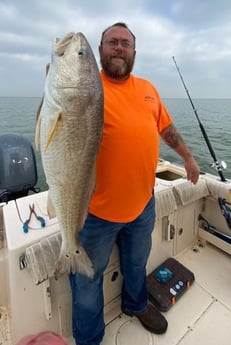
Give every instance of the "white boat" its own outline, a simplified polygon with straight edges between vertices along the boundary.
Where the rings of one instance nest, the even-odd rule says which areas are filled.
[[[229,345],[231,340],[230,326],[231,314],[231,230],[218,202],[218,198],[231,203],[231,181],[222,182],[218,176],[205,173],[200,175],[199,181],[195,186],[186,180],[184,168],[160,159],[158,166],[155,190],[156,202],[156,222],[153,234],[153,245],[147,267],[148,274],[168,258],[174,258],[194,274],[195,280],[187,290],[179,299],[172,299],[172,304],[168,311],[163,312],[169,324],[167,332],[162,335],[151,334],[142,327],[138,319],[124,315],[120,309],[120,294],[122,277],[120,272],[117,248],[115,247],[104,277],[106,333],[102,345],[208,345]],[[6,202],[2,201],[0,205],[0,345],[14,345],[26,335],[49,329],[59,333],[68,339],[68,345],[74,345],[71,329],[71,292],[68,279],[65,275],[56,281],[50,272],[46,260],[41,255],[50,245],[51,239],[59,241],[60,237],[58,219],[48,217],[47,208],[47,191],[31,194]],[[29,206],[33,204],[38,215],[44,218],[47,225],[43,228],[37,218],[32,216],[28,232],[23,231],[23,225],[29,214]],[[38,254],[40,259],[36,258],[36,249]]]

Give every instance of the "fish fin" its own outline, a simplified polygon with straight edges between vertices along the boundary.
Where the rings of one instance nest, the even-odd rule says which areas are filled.
[[[35,146],[37,150],[38,150],[40,143],[40,135],[41,121],[41,117],[39,112],[37,119],[36,125],[35,138]]]
[[[37,122],[41,112],[42,104],[43,106],[44,97],[45,96],[43,96],[37,110],[36,117],[36,122]]]
[[[56,217],[56,213],[55,208],[53,204],[52,199],[51,199],[49,191],[48,190],[47,205],[47,212],[49,216],[50,220],[51,219]]]
[[[67,274],[74,273],[72,274],[79,273],[80,273],[89,277],[92,278],[94,274],[94,271],[92,263],[83,247],[79,245],[75,248],[73,252],[68,252],[61,249],[61,251],[58,262],[57,261],[56,268],[54,274],[54,275],[56,279],[63,275],[65,273],[69,273]]]
[[[52,141],[57,129],[58,123],[62,118],[62,113],[63,112],[59,111],[56,117],[53,125],[49,134],[45,148],[45,152],[46,151],[51,142]]]

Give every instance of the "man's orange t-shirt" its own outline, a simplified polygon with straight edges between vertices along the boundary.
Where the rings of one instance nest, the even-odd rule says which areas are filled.
[[[155,182],[155,174],[159,153],[159,133],[165,128],[172,123],[172,119],[161,101],[158,93],[154,86],[146,80],[130,75],[130,77],[121,83],[117,83],[110,81],[101,71],[101,75],[104,91],[104,127],[102,139],[96,163],[96,187],[89,206],[89,212],[94,215],[105,220],[116,222],[128,222],[133,220],[141,214],[152,195],[153,189]]]

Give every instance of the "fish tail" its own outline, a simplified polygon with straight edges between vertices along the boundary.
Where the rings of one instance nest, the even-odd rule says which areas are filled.
[[[90,278],[92,278],[94,274],[94,271],[92,263],[83,247],[81,246],[80,246],[72,252],[65,252],[61,250],[60,256],[58,261],[56,265],[56,269],[54,275],[56,279],[63,275],[65,273],[69,273],[67,274],[74,273],[72,274],[79,273],[80,273],[89,277]]]

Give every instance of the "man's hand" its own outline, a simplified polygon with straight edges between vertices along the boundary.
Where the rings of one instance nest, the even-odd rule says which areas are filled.
[[[200,172],[200,169],[197,163],[193,157],[189,157],[188,159],[184,161],[184,166],[187,173],[187,179],[193,183],[194,184],[196,184],[198,180]]]

